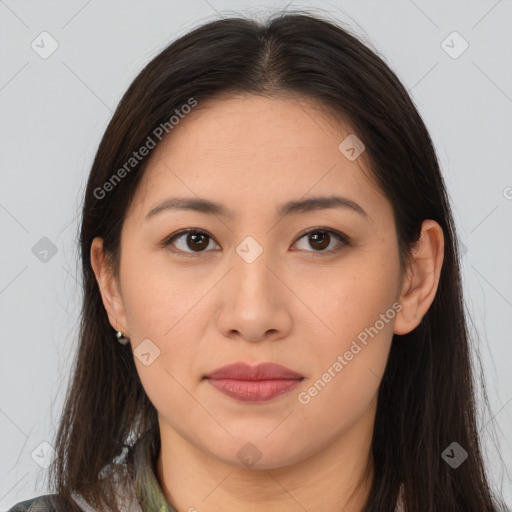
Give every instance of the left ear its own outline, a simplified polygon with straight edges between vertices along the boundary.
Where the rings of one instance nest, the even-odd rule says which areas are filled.
[[[403,281],[399,302],[403,308],[397,314],[394,326],[394,333],[400,335],[409,333],[417,327],[433,302],[438,287],[444,256],[444,236],[443,231],[439,224],[432,220],[425,220],[422,224],[422,228],[420,238],[412,250],[406,274]]]

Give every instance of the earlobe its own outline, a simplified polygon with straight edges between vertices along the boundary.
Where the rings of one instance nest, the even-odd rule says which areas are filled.
[[[92,240],[90,254],[91,264],[102,298],[103,303],[108,315],[109,321],[115,331],[121,331],[127,334],[127,325],[124,308],[117,281],[113,275],[111,269],[107,263],[103,249],[103,241],[101,237],[97,237]]]
[[[399,301],[403,308],[397,315],[394,327],[394,334],[407,334],[417,327],[433,302],[438,288],[444,256],[444,237],[442,229],[438,223],[432,220],[424,220],[422,226],[421,236],[416,245],[412,249],[406,274],[404,278]]]

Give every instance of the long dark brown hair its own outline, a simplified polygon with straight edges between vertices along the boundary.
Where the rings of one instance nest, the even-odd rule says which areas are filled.
[[[304,12],[274,12],[265,23],[240,17],[215,20],[197,27],[162,50],[137,76],[121,100],[105,132],[92,165],[84,198],[80,243],[84,293],[78,348],[75,366],[55,442],[57,457],[51,471],[52,484],[66,510],[73,510],[72,493],[79,493],[92,504],[103,504],[115,511],[111,480],[101,478],[102,471],[142,434],[153,436],[155,451],[159,448],[158,417],[139,380],[130,347],[116,343],[90,262],[91,241],[98,236],[104,239],[104,249],[115,275],[119,276],[120,234],[127,209],[147,165],[148,157],[126,169],[132,154],[155,137],[155,128],[168,124],[171,116],[184,105],[228,94],[247,94],[315,99],[333,115],[348,121],[354,133],[364,142],[373,179],[392,204],[402,262],[418,239],[423,219],[437,220],[445,234],[444,260],[436,298],[420,324],[410,334],[394,336],[385,372],[380,385],[372,445],[374,479],[364,511],[381,512],[394,511],[401,488],[404,512],[491,512],[505,506],[494,497],[485,472],[476,421],[476,405],[470,344],[463,304],[458,252],[451,210],[433,144],[422,119],[403,85],[380,56],[341,24]],[[441,454],[454,440],[468,452],[468,459],[455,470],[442,459]],[[115,183],[112,176],[125,165],[126,172]]]

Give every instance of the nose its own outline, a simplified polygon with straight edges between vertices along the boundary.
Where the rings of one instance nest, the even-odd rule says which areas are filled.
[[[217,318],[217,328],[226,338],[245,340],[251,342],[255,342],[267,340],[276,341],[287,337],[292,327],[292,317],[289,309],[291,302],[291,291],[282,283],[286,280],[282,271],[268,260],[265,250],[255,261],[249,263],[237,255],[233,259],[231,270],[218,286],[220,308]]]

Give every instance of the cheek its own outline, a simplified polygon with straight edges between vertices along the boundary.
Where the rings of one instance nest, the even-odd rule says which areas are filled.
[[[128,255],[124,261],[122,270],[124,277],[122,285],[126,315],[132,332],[141,339],[148,337],[152,337],[164,344],[177,333],[185,331],[188,335],[186,339],[195,339],[192,329],[200,329],[196,310],[201,310],[201,300],[207,293],[211,285],[211,277],[206,274],[202,277],[191,267],[183,267],[169,261],[163,252],[147,253],[137,252],[135,248],[127,247],[126,254]],[[193,314],[193,323],[189,317],[189,314]]]
[[[327,438],[336,437],[340,432],[347,431],[358,422],[375,400],[386,365],[393,335],[391,322],[379,330],[373,324],[368,328],[362,329],[353,337],[338,339],[337,343],[330,346],[323,352],[319,368],[310,377],[297,394],[298,407],[306,423],[311,422],[313,426],[320,422],[323,434]]]
[[[195,279],[186,272],[171,269],[160,261],[150,261],[132,256],[125,260],[124,274],[125,278],[122,284],[125,309],[132,340],[131,344],[138,373],[142,384],[148,397],[158,410],[172,416],[173,410],[186,410],[191,407],[190,397],[182,387],[191,388],[193,383],[189,381],[204,331],[208,314],[204,309],[207,301],[200,301],[211,286],[208,281]],[[141,348],[147,344],[150,339],[148,350]],[[139,356],[149,352],[150,356]]]
[[[388,338],[392,333],[396,311],[393,307],[398,297],[397,286],[399,279],[398,257],[395,261],[385,260],[376,251],[348,259],[335,269],[322,269],[316,272],[314,278],[302,276],[301,296],[307,297],[308,305],[315,311],[325,327],[323,336],[318,338],[318,342],[325,344],[323,352],[332,357],[332,352],[329,347],[338,352],[347,350],[352,340],[356,339],[358,335],[376,324],[379,332],[383,331]]]
[[[315,368],[301,389],[302,394],[297,397],[307,417],[324,416],[326,410],[332,411],[325,419],[325,427],[334,431],[343,423],[352,423],[365,411],[376,394],[385,368],[393,336],[393,325],[400,306],[397,302],[396,288],[399,277],[398,258],[394,262],[379,256],[374,252],[350,261],[337,272],[330,272],[329,279],[324,278],[317,282],[327,283],[319,295],[319,290],[304,290],[308,297],[318,297],[313,306],[327,327],[324,336],[318,336],[315,354]]]

